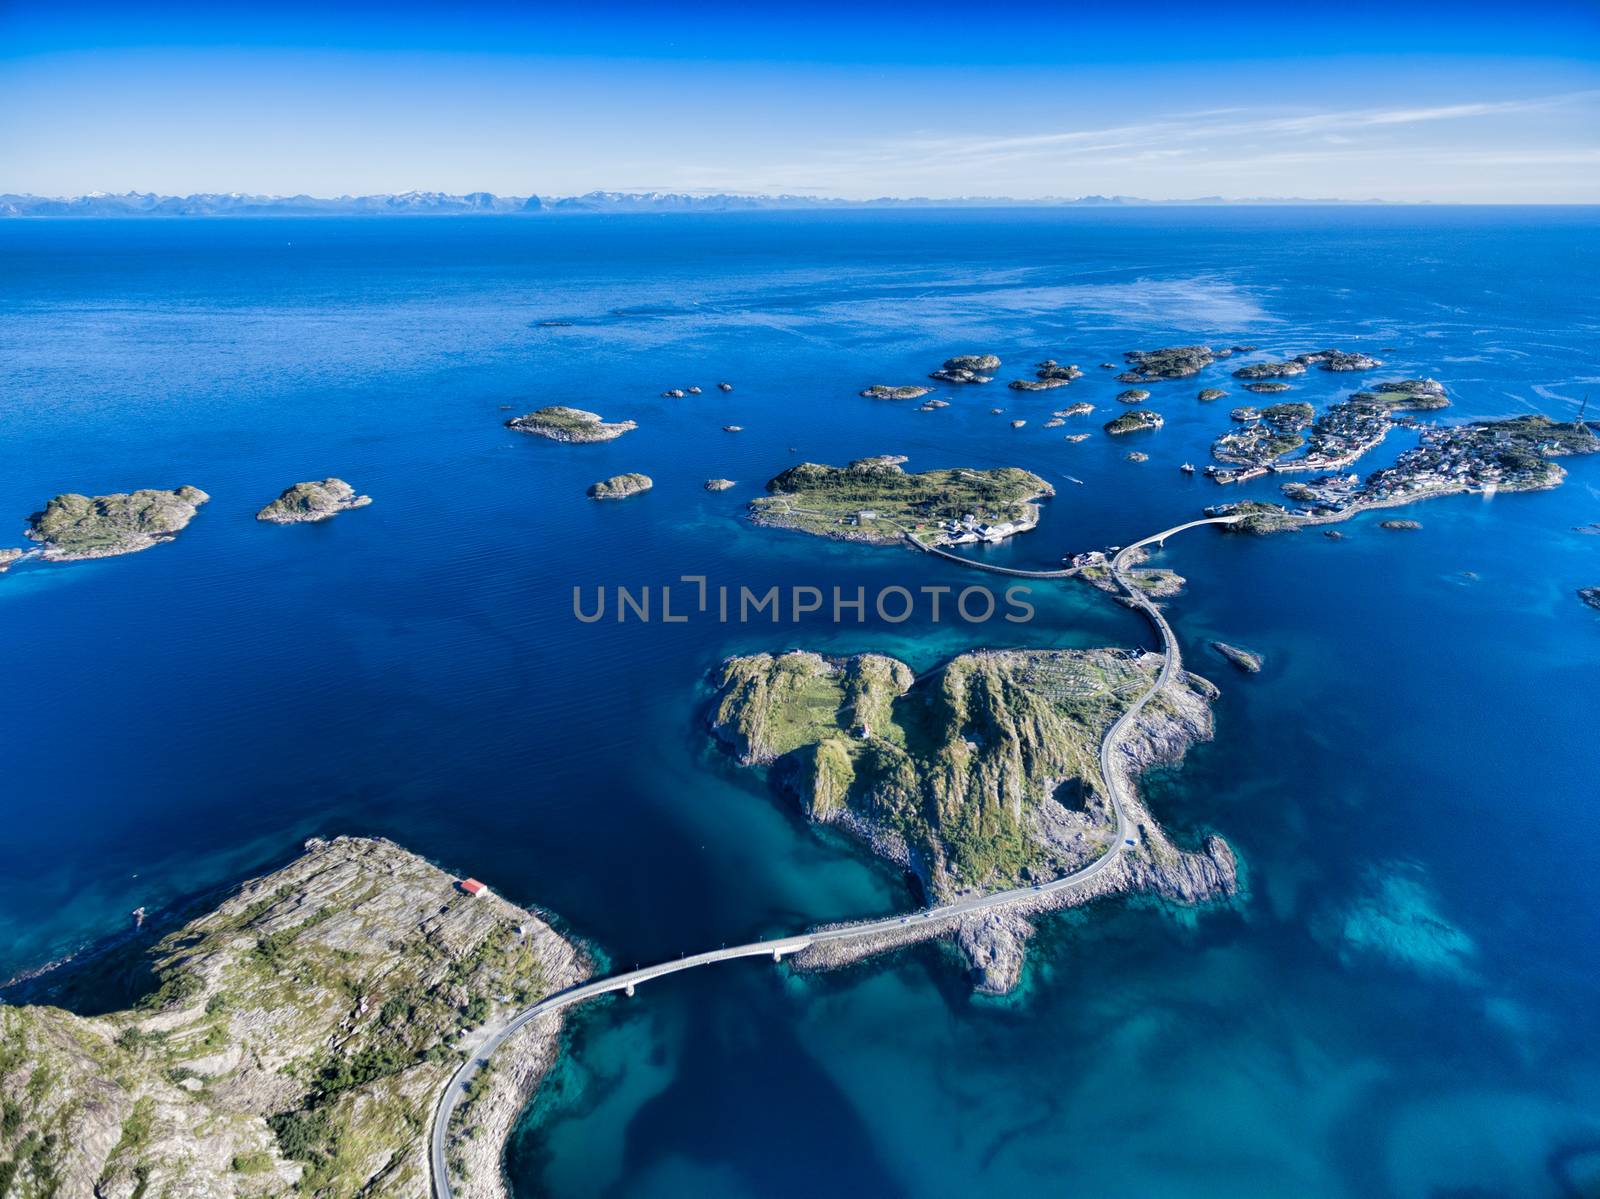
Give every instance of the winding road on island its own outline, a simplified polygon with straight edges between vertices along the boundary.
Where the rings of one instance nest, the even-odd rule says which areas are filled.
[[[776,961],[817,944],[849,940],[948,922],[969,914],[1003,907],[1026,899],[1077,889],[1115,863],[1125,847],[1137,839],[1120,790],[1122,773],[1112,767],[1114,757],[1139,714],[1181,668],[1181,658],[1172,629],[1158,607],[1123,575],[1125,562],[1136,551],[1184,531],[1205,525],[1229,525],[1246,518],[1238,514],[1189,521],[1122,547],[1109,562],[1111,576],[1154,627],[1162,642],[1163,662],[1156,681],[1134,701],[1108,729],[1099,747],[1102,784],[1115,812],[1117,828],[1110,846],[1102,856],[1076,871],[1049,882],[965,898],[952,903],[907,914],[703,952],[581,984],[553,994],[482,1029],[466,1059],[450,1078],[437,1105],[431,1131],[430,1157],[433,1199],[454,1199],[446,1155],[449,1127],[454,1113],[480,1071],[486,1067],[504,1042],[533,1021],[591,999],[618,992],[633,995],[637,986],[654,979],[711,964],[743,958],[770,957]],[[1066,577],[1074,571],[1031,572],[993,566],[915,543],[926,550],[970,567],[1030,577]]]

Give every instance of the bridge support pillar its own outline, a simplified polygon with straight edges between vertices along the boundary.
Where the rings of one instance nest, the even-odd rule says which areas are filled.
[[[773,952],[773,960],[776,962],[781,962],[783,954],[781,950],[775,949]]]
[[[627,997],[633,997],[635,993],[635,984],[630,983],[625,986],[624,992]]]

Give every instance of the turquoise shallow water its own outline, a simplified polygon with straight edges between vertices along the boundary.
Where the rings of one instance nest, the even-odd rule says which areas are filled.
[[[788,462],[904,452],[913,467],[1018,463],[1058,484],[1040,528],[991,555],[1029,566],[1176,522],[1223,493],[1177,473],[1227,424],[1226,406],[1194,402],[1211,377],[1153,387],[1167,427],[1137,442],[1064,443],[1048,411],[1085,398],[1108,420],[1118,386],[1094,365],[1131,348],[1205,339],[1290,354],[1337,344],[1387,358],[1381,377],[1432,374],[1451,388],[1453,419],[1537,410],[1569,417],[1595,380],[1595,321],[1584,303],[1600,219],[1592,210],[1418,210],[1389,208],[507,220],[0,223],[0,511],[15,523],[57,491],[199,484],[216,498],[176,543],[133,557],[0,578],[8,754],[0,864],[0,972],[30,967],[124,923],[125,914],[264,867],[312,832],[379,832],[557,914],[623,965],[912,902],[899,876],[815,831],[704,743],[705,674],[724,654],[762,648],[888,649],[921,668],[968,644],[1147,644],[1139,619],[1072,583],[1037,589],[1028,627],[577,625],[570,587],[669,582],[686,572],[747,586],[972,583],[956,566],[749,529],[742,502]],[[665,982],[576,1018],[559,1076],[530,1110],[508,1156],[518,1195],[1064,1192],[1087,1195],[1553,1195],[1600,1142],[1595,738],[1600,622],[1572,593],[1600,581],[1600,540],[1573,530],[1600,517],[1600,461],[1587,459],[1548,494],[1428,501],[1409,536],[1357,519],[1342,540],[1185,534],[1160,557],[1190,580],[1170,611],[1191,665],[1220,683],[1216,740],[1149,782],[1154,809],[1180,836],[1223,833],[1247,862],[1250,893],[1234,909],[1197,914],[1111,904],[1045,922],[1022,996],[975,1000],[947,953],[932,947],[820,979],[744,963]],[[949,353],[992,350],[1019,368],[1046,356],[1084,364],[1091,377],[1055,393],[961,392],[938,414],[855,396],[865,383],[914,381]],[[334,472],[376,497],[373,507],[317,528],[260,527],[252,512],[288,482]],[[642,426],[608,445],[563,448],[507,434],[501,407],[573,402]],[[650,495],[608,507],[581,498],[591,480],[635,468],[656,478]],[[1239,677],[1205,649],[1214,636],[1263,652],[1262,675]],[[1293,394],[1323,404],[1361,378],[1310,371]],[[721,379],[736,392],[663,401],[662,388]]]

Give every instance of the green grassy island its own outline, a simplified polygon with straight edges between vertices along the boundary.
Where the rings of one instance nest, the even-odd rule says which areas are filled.
[[[636,421],[605,422],[598,413],[560,405],[544,407],[528,414],[508,420],[506,426],[514,430],[566,443],[589,443],[611,440],[637,428]]]
[[[1099,781],[1098,748],[1108,726],[1155,678],[1162,660],[1154,654],[1095,648],[1091,650],[985,650],[961,654],[918,682],[904,663],[876,653],[836,659],[802,651],[731,658],[720,669],[713,728],[746,765],[765,765],[812,819],[840,824],[920,876],[931,896],[942,899],[970,889],[991,890],[1067,872],[1104,853],[1116,823]],[[1209,734],[1208,694],[1180,684],[1150,704],[1151,719],[1177,732],[1177,746]]]
[[[211,498],[197,487],[185,486],[172,491],[151,489],[89,497],[71,492],[51,498],[43,511],[31,515],[26,536],[42,545],[40,556],[47,561],[68,561],[100,558],[138,552],[174,538],[195,516],[199,507]]]
[[[1036,500],[1055,494],[1051,486],[1032,472],[1012,467],[977,470],[959,468],[913,473],[903,471],[899,456],[881,456],[853,461],[843,467],[805,463],[787,469],[767,483],[768,495],[750,502],[750,517],[755,524],[874,544],[891,544],[908,533],[927,544],[942,545],[999,540],[1035,527],[1039,515]]]
[[[462,1038],[520,1004],[582,980],[588,968],[571,946],[537,917],[490,894],[469,897],[444,872],[386,840],[308,841],[305,854],[278,871],[246,883],[225,900],[166,935],[132,931],[103,953],[12,986],[0,1011],[0,1175],[10,1196],[249,1197],[295,1195],[413,1198],[429,1193],[428,1128],[439,1095],[462,1056]],[[557,1047],[547,1029],[517,1032],[519,1067],[493,1072],[465,1108],[450,1151],[463,1198],[496,1193],[502,1141]]]

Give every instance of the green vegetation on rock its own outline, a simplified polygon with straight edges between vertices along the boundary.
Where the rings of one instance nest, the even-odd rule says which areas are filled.
[[[1215,361],[1215,353],[1208,346],[1192,345],[1170,347],[1149,351],[1128,351],[1124,356],[1131,368],[1116,376],[1119,381],[1127,383],[1139,383],[1191,377]]]
[[[1099,779],[1098,746],[1105,729],[1155,677],[1160,658],[1112,651],[985,650],[962,654],[919,682],[900,661],[876,653],[836,659],[802,651],[731,658],[720,669],[713,727],[746,765],[767,765],[813,819],[841,822],[920,873],[934,894],[943,897],[971,887],[993,888],[1068,870],[1103,851],[1109,827]]]
[[[867,398],[900,400],[920,398],[930,393],[933,389],[919,385],[905,385],[899,386],[876,384],[863,389],[860,395]]]
[[[443,872],[387,841],[341,838],[309,844],[303,857],[242,887],[220,905],[152,944],[135,938],[59,978],[49,973],[13,988],[0,1012],[0,1162],[8,1162],[7,1196],[390,1196],[409,1199],[428,1192],[427,1131],[435,1103],[458,1060],[460,1031],[581,977],[582,969],[570,946],[534,916],[492,895],[469,898]],[[143,966],[152,982],[147,999],[109,1014],[84,1016],[46,1002],[78,1007],[110,978],[132,977]]]
[[[597,413],[565,406],[548,406],[525,415],[508,420],[505,425],[511,429],[566,443],[587,443],[611,440],[637,428],[637,423],[631,420],[607,423]]]
[[[43,511],[32,514],[26,536],[42,544],[41,558],[60,561],[100,558],[141,551],[172,538],[185,528],[210,497],[198,488],[186,486],[171,491],[150,489],[91,497],[70,492],[52,498]]]
[[[951,527],[971,515],[975,524],[1005,535],[1031,528],[1037,521],[1036,499],[1054,494],[1050,485],[1036,475],[1018,468],[970,469],[959,468],[913,473],[902,470],[903,457],[883,456],[854,461],[843,467],[805,463],[787,469],[767,483],[768,496],[751,501],[750,514],[756,524],[884,545],[899,540],[905,531],[932,542],[947,542],[960,535]]]
[[[1104,425],[1107,434],[1120,435],[1143,430],[1161,428],[1164,422],[1160,414],[1150,409],[1133,409],[1123,413]]]
[[[257,512],[257,520],[283,524],[323,521],[341,512],[367,506],[372,502],[369,496],[357,494],[350,484],[341,479],[331,477],[318,482],[300,482],[289,487],[276,499]]]
[[[593,484],[587,489],[587,493],[592,499],[620,499],[639,494],[652,488],[654,483],[651,478],[641,473],[632,472],[617,475]]]

